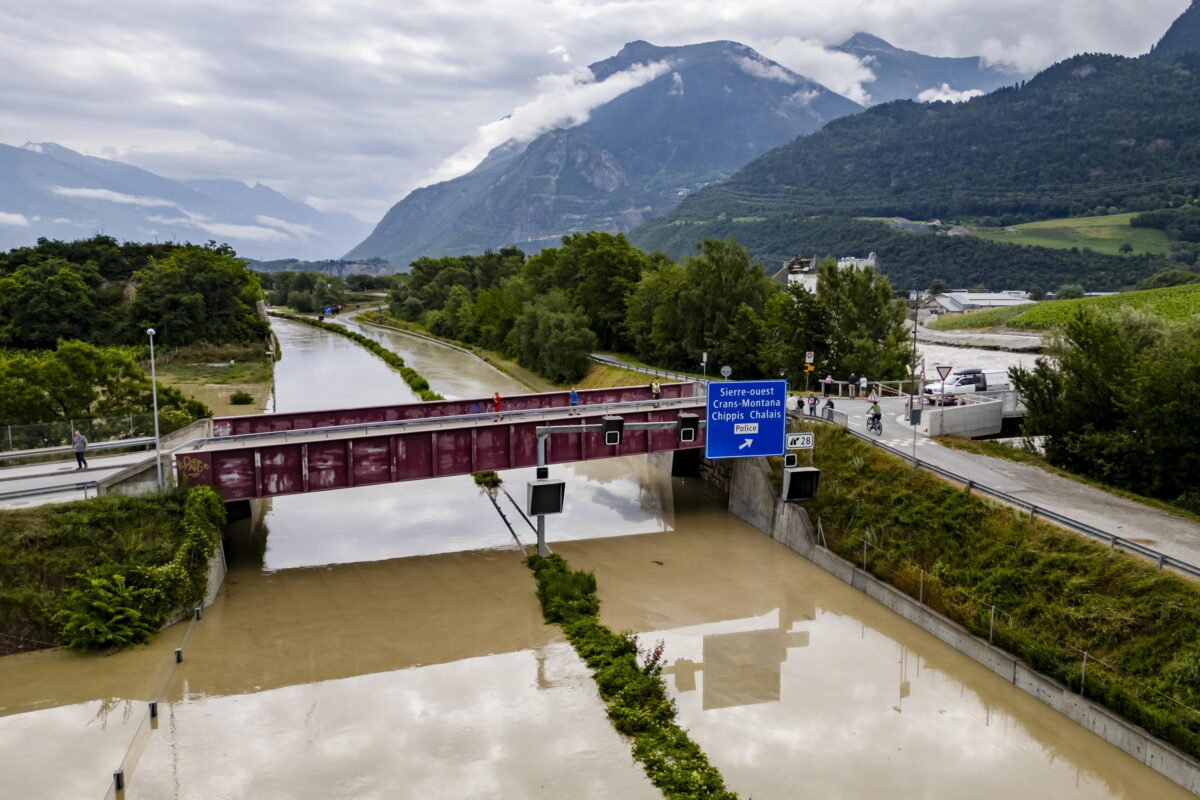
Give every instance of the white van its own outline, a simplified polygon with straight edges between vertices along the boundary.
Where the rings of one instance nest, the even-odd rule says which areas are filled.
[[[968,393],[990,391],[1005,391],[1013,389],[1007,370],[986,370],[981,368],[971,367],[956,370],[943,382],[939,381],[926,384],[923,391],[928,401],[932,403],[940,403],[944,394],[946,404],[954,403],[954,396]]]

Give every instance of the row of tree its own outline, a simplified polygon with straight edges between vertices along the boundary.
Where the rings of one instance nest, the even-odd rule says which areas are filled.
[[[1067,322],[1053,350],[1054,359],[1039,359],[1034,370],[1013,369],[1014,386],[1022,392],[1027,409],[1024,426],[1026,435],[1047,437],[1045,452],[1051,463],[1097,480],[1200,512],[1200,495],[1195,476],[1200,474],[1200,426],[1193,424],[1195,397],[1200,396],[1200,319],[1172,322],[1130,308],[1104,314],[1082,310]]]
[[[100,344],[139,344],[146,340],[145,328],[155,327],[158,341],[168,345],[246,343],[263,339],[269,328],[257,313],[256,304],[262,296],[258,281],[228,246],[118,244],[109,236],[74,242],[39,240],[37,246],[0,254],[0,345],[19,348],[53,348],[59,340],[80,340]]]
[[[651,364],[695,371],[704,352],[712,364],[730,365],[736,378],[803,377],[806,351],[814,351],[819,372],[870,374],[879,378],[904,377],[911,366],[912,353],[904,332],[904,303],[895,299],[888,280],[872,269],[839,270],[832,261],[822,264],[816,296],[797,288],[785,290],[766,277],[761,267],[751,263],[746,250],[731,240],[704,240],[696,253],[677,263],[660,253],[648,254],[630,245],[623,236],[591,232],[564,237],[562,247],[548,249],[528,258],[515,247],[476,256],[417,259],[406,281],[389,293],[392,314],[426,325],[435,333],[501,351],[557,382],[576,381],[586,370],[590,351],[598,349],[631,353]]]

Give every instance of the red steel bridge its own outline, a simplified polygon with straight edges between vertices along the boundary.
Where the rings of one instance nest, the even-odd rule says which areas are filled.
[[[214,437],[189,444],[176,452],[176,469],[181,483],[215,486],[227,502],[532,466],[537,463],[537,428],[553,424],[599,424],[605,415],[620,415],[627,422],[673,422],[681,412],[703,416],[705,399],[694,383],[663,384],[661,400],[652,399],[649,385],[579,391],[579,408],[570,408],[568,391],[503,397],[501,414],[494,413],[491,398],[452,400],[373,407],[218,418],[213,421]],[[692,442],[680,442],[674,430],[626,431],[619,445],[605,445],[601,433],[563,433],[547,439],[546,464],[705,447],[703,427]]]

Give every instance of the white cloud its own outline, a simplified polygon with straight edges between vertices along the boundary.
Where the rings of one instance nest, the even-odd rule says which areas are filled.
[[[560,58],[563,62],[567,63],[571,62],[572,58],[567,48],[561,45],[557,45],[548,51],[547,51],[549,55],[556,56]]]
[[[7,225],[24,227],[28,227],[30,223],[27,217],[19,213],[14,213],[0,212],[0,225]]]
[[[105,189],[75,188],[56,186],[51,188],[52,192],[61,196],[103,200],[114,203],[150,207],[175,207],[176,203],[164,199],[126,194]]]
[[[732,59],[741,70],[749,75],[762,79],[775,80],[788,84],[794,84],[797,78],[792,73],[776,64],[766,62],[756,58],[739,56]]]
[[[264,215],[257,215],[254,220],[261,224],[286,231],[299,238],[307,238],[319,235],[318,231],[311,226],[295,223]]]
[[[670,96],[684,96],[684,82],[681,75],[677,72],[672,72],[672,84],[668,94]]]
[[[442,163],[427,182],[432,183],[447,180],[470,171],[494,148],[508,141],[526,142],[549,130],[580,125],[588,120],[592,109],[653,80],[669,70],[670,64],[665,61],[638,65],[614,74],[597,83],[590,70],[585,68],[565,74],[546,75],[539,78],[540,93],[535,99],[519,107],[510,115],[477,128],[475,140]]]
[[[917,100],[921,102],[941,102],[960,103],[985,94],[982,90],[974,89],[961,91],[952,89],[948,84],[943,83],[941,87],[927,89],[919,93]]]
[[[868,65],[851,54],[828,50],[818,41],[786,36],[767,40],[759,43],[757,49],[772,60],[785,64],[790,69],[858,103],[865,105],[870,104],[869,83],[875,80],[875,75]]]
[[[285,233],[275,229],[248,225],[202,222],[192,222],[196,227],[216,237],[240,239],[261,242],[276,242],[289,241],[292,237]]]

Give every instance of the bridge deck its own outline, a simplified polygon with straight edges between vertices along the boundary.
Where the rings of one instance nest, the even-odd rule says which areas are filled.
[[[703,415],[704,397],[683,396],[660,401],[636,400],[579,408],[580,416],[571,415],[569,407],[528,405],[528,410],[503,412],[498,420],[492,412],[449,417],[432,416],[313,429],[309,427],[215,438],[177,454],[176,466],[182,483],[215,486],[226,501],[250,499],[532,466],[537,462],[537,428],[552,424],[598,424],[605,414],[619,414],[628,422],[673,421],[681,411]],[[674,430],[626,432],[620,445],[605,446],[601,434],[557,434],[547,440],[547,464],[704,447],[704,431],[702,427],[695,442],[680,443]]]

